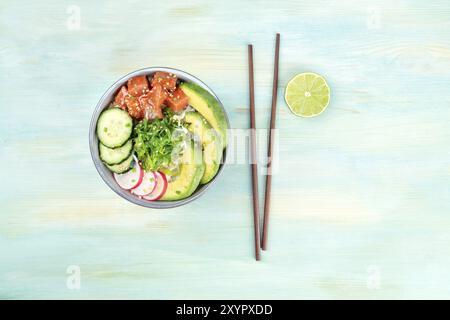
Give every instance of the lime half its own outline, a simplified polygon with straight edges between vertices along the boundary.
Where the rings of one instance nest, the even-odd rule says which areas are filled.
[[[325,110],[329,103],[330,97],[330,89],[325,79],[320,75],[313,73],[302,73],[295,76],[288,82],[285,93],[285,100],[290,109],[295,115],[305,117],[311,117],[319,115]]]

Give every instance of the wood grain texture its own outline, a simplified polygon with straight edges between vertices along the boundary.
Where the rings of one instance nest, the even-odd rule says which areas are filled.
[[[446,1],[307,1],[132,1],[127,3],[107,1],[5,1],[0,2],[0,160],[2,165],[0,195],[0,298],[151,298],[155,299],[190,298],[450,298],[450,255],[450,149],[450,3]],[[88,132],[90,117],[97,102],[106,88],[125,73],[146,66],[169,66],[191,72],[212,87],[226,107],[233,128],[248,128],[246,44],[254,44],[257,126],[265,129],[269,125],[273,56],[273,39],[276,31],[282,34],[277,128],[278,169],[272,180],[270,247],[259,264],[253,260],[251,192],[249,165],[228,165],[218,182],[204,196],[187,206],[167,211],[147,210],[118,198],[99,178],[89,155]],[[283,102],[284,86],[294,74],[313,70],[327,78],[333,94],[327,111],[315,119],[296,118]],[[76,265],[81,269],[81,290],[66,288],[67,266]],[[74,10],[80,9],[80,29],[72,25]],[[266,155],[266,138],[262,138],[258,150]]]

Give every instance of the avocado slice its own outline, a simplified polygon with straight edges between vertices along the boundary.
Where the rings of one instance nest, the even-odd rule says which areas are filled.
[[[222,156],[222,150],[223,150],[220,137],[215,129],[211,127],[204,117],[197,112],[186,112],[185,121],[188,124],[187,129],[199,139],[199,141],[202,145],[203,149],[203,161],[205,164],[205,171],[199,184],[205,184],[212,180],[212,178],[216,175],[219,168]]]
[[[221,138],[222,142],[222,147],[225,148],[227,144],[227,134],[228,124],[226,118],[225,112],[218,102],[215,97],[206,90],[201,87],[197,85],[192,83],[185,82],[179,85],[183,92],[189,97],[189,104],[200,113],[219,134]]]
[[[205,166],[202,159],[201,145],[191,140],[185,150],[183,156],[182,163],[180,166],[180,173],[176,176],[174,176],[172,180],[168,182],[167,190],[160,200],[179,200],[188,197],[196,190],[205,171]]]

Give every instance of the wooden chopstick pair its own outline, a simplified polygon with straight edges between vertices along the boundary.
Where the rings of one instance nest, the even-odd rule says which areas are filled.
[[[279,58],[280,34],[276,33],[276,39],[274,65],[271,112],[270,127],[268,145],[268,157],[266,181],[264,208],[263,230],[262,239],[260,239],[259,203],[256,149],[256,135],[254,85],[253,50],[253,46],[248,44],[249,78],[249,91],[250,113],[250,126],[251,132],[250,136],[251,144],[250,148],[251,156],[252,182],[253,204],[254,231],[255,253],[255,259],[260,261],[260,248],[266,251],[267,247],[270,207],[270,203],[272,172],[273,147],[275,123],[276,119],[276,110],[278,87],[278,72]]]

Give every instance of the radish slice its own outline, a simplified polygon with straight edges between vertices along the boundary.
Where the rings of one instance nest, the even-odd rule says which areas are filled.
[[[139,164],[137,158],[133,155],[134,160],[134,164],[133,166],[128,172],[121,174],[114,173],[114,177],[118,185],[122,188],[126,190],[129,190],[137,187],[142,181],[144,175],[144,171]]]
[[[155,189],[157,182],[156,175],[151,171],[147,172],[145,172],[142,181],[138,186],[131,190],[132,193],[139,196],[145,196],[149,194]]]
[[[167,179],[164,173],[159,172],[155,172],[155,174],[157,182],[155,189],[149,194],[143,197],[145,199],[150,201],[154,201],[159,199],[163,196],[167,189],[168,184]]]

